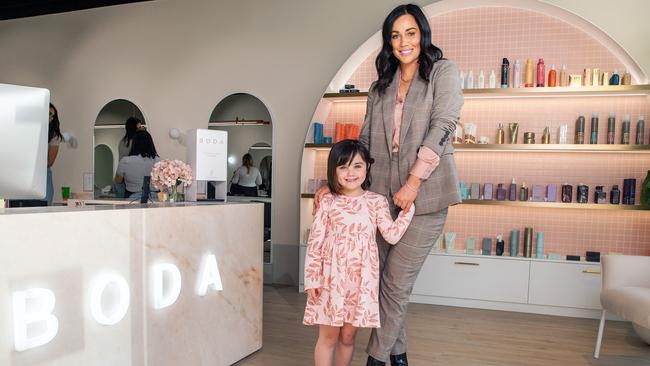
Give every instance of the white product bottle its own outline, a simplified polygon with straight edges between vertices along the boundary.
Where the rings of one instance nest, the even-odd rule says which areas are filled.
[[[463,71],[460,71],[460,88],[463,89],[465,88],[465,75]]]
[[[477,88],[480,89],[486,88],[485,87],[485,77],[482,69],[479,74],[478,80],[478,84]]]
[[[496,88],[496,76],[494,70],[491,70],[491,72],[489,78],[489,88]]]
[[[515,62],[513,68],[513,76],[512,81],[513,79],[512,86],[514,88],[519,88],[521,83],[520,76],[520,64],[519,60],[515,60]]]
[[[467,78],[467,89],[473,89],[474,87],[474,78],[473,71],[470,70],[468,75]]]

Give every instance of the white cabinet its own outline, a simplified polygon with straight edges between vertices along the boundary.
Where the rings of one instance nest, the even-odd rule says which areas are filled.
[[[413,294],[419,295],[506,302],[519,303],[526,303],[528,299],[528,281],[530,261],[505,258],[483,258],[476,256],[430,255],[425,262],[414,287]]]
[[[588,264],[580,263],[540,262],[531,262],[530,275],[530,294],[529,303],[533,304],[588,309],[601,309],[600,302],[601,277],[599,263]]]

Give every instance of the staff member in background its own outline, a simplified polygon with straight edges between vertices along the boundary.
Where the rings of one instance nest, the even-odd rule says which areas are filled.
[[[146,130],[146,125],[143,121],[136,117],[129,117],[125,123],[125,135],[120,141],[118,148],[119,160],[126,156],[130,155],[132,140],[137,131]]]
[[[131,141],[131,148],[130,155],[121,159],[116,170],[115,180],[118,184],[124,182],[126,187],[126,193],[125,197],[134,199],[139,198],[142,192],[142,188],[144,176],[150,176],[153,165],[160,160],[155,147],[152,137],[147,131],[142,130],[135,133]],[[157,189],[151,185],[152,196],[156,196],[152,193]]]
[[[242,165],[235,171],[231,180],[231,184],[230,191],[232,195],[239,195],[257,197],[258,195],[258,187],[262,182],[261,174],[258,168],[254,166],[254,163],[251,155],[247,153],[242,157]]]
[[[46,198],[47,205],[52,206],[53,194],[54,191],[53,186],[53,178],[51,168],[55,161],[58,154],[59,146],[63,140],[63,136],[60,131],[60,123],[56,107],[50,103],[49,112],[48,141],[48,150],[47,173]]]

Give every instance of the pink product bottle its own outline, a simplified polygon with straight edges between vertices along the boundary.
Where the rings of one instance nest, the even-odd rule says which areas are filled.
[[[540,58],[537,64],[537,69],[536,86],[539,87],[544,87],[545,85],[545,66],[543,58]]]

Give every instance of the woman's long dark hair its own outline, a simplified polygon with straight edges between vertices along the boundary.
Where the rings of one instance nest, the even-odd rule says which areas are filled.
[[[135,132],[131,141],[132,145],[131,150],[129,156],[135,156],[139,155],[146,158],[154,158],[158,157],[158,155],[151,135],[146,131],[143,130]]]
[[[421,35],[420,46],[421,51],[418,60],[420,77],[428,82],[430,73],[435,62],[443,58],[443,51],[431,43],[431,30],[427,19],[422,10],[417,5],[411,4],[397,6],[392,10],[383,23],[382,32],[382,48],[377,57],[375,63],[378,75],[378,80],[376,84],[377,91],[382,94],[390,84],[399,65],[399,60],[393,55],[393,51],[391,43],[391,36],[393,25],[396,19],[403,15],[408,14],[412,15],[415,19],[419,27]]]
[[[135,117],[130,117],[126,120],[125,124],[125,128],[126,132],[123,138],[123,141],[127,147],[129,147],[134,136],[137,131],[137,125],[142,122],[141,120]]]
[[[54,113],[53,118],[51,122],[49,122],[48,129],[48,142],[52,141],[52,139],[56,137],[60,139],[61,140],[63,140],[63,135],[61,134],[60,127],[60,123],[58,115],[58,111],[55,106],[51,103],[50,104],[50,108],[54,109]]]

